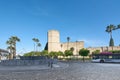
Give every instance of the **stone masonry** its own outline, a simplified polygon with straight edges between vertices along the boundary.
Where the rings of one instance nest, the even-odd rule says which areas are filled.
[[[48,52],[55,51],[60,51],[64,52],[66,50],[71,50],[69,49],[73,47],[74,49],[73,55],[74,53],[74,55],[78,55],[79,54],[79,50],[83,48],[84,48],[84,41],[81,41],[69,42],[70,43],[66,42],[64,43],[60,42],[60,35],[59,31],[55,30],[49,30],[48,33]],[[103,46],[101,47],[93,47],[85,48],[89,50],[90,50],[90,54],[94,51],[96,50],[100,50],[100,52],[112,50],[120,50],[120,46],[109,47],[107,46]]]
[[[65,52],[63,51],[68,50],[73,47],[74,49],[74,53],[73,51],[74,55],[78,55],[79,50],[82,48],[84,48],[84,41],[68,42],[70,43],[67,42],[65,43],[60,42],[60,36],[59,31],[55,30],[49,30],[48,33],[48,52],[55,51],[60,51]]]

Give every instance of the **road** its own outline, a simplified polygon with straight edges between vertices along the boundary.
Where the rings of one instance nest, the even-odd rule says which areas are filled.
[[[96,63],[84,62],[86,63],[81,62],[77,61],[79,62],[67,62],[63,63],[66,64],[70,65],[66,67],[54,68],[50,69],[49,67],[49,69],[45,69],[37,70],[38,69],[32,70],[0,70],[0,80],[120,80],[120,64],[106,63]]]

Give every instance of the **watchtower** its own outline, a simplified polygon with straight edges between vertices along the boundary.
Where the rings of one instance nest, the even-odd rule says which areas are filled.
[[[59,51],[60,49],[60,36],[59,31],[55,30],[49,30],[48,33],[48,52],[55,51]]]

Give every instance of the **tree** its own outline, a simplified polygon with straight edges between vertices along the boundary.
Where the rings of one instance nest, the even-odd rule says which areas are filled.
[[[111,38],[109,43],[110,44],[108,45],[113,47],[114,46],[114,42],[113,38]]]
[[[29,53],[24,53],[23,57],[24,56],[32,56],[34,52],[27,52]]]
[[[13,58],[16,58],[16,42],[20,42],[20,39],[16,36],[12,36],[11,39],[13,42],[13,48],[14,46],[13,54]]]
[[[9,59],[13,59],[13,52],[14,48],[12,44],[12,42],[13,41],[10,40],[6,41],[6,44],[10,46],[7,47],[7,51],[8,49],[10,53],[9,54]]]
[[[9,50],[10,54],[9,52],[9,59],[13,59],[13,55],[14,47],[13,46],[9,46],[8,45],[7,50]]]
[[[39,42],[39,39],[35,38],[31,39],[35,42],[34,45],[34,51],[37,51],[37,48],[42,46],[41,45]],[[36,46],[36,50],[35,48]]]
[[[53,58],[58,56],[58,52],[51,51],[49,54],[49,56]]]
[[[112,31],[116,29],[116,26],[115,26],[111,24],[110,25],[106,27],[106,33],[107,31],[110,35],[110,39],[109,46],[114,46],[114,41],[112,37]]]
[[[100,50],[96,50],[91,53],[95,54],[99,54],[100,52]]]
[[[59,51],[58,54],[58,56],[64,56],[63,52]]]
[[[64,54],[66,55],[64,56],[72,56],[73,54],[74,53],[70,50],[65,50]]]
[[[67,51],[69,49],[69,45],[70,37],[67,37]]]
[[[6,42],[9,46],[8,45],[8,49],[10,49],[10,53],[14,54],[13,55],[14,60],[16,57],[16,42],[20,42],[20,39],[16,36],[11,36],[7,42]]]
[[[36,46],[41,47],[41,44],[39,43],[36,44],[38,45]]]
[[[24,56],[33,56],[33,54],[36,56],[40,56],[42,54],[39,52],[35,52],[31,51],[33,52],[24,53],[23,57]]]
[[[73,52],[74,51],[74,47],[72,47],[69,49]]]
[[[44,50],[41,52],[41,56],[48,56],[48,50]]]
[[[84,63],[84,58],[86,55],[87,57],[90,51],[86,49],[82,48],[79,52],[79,55],[83,56],[83,61]]]

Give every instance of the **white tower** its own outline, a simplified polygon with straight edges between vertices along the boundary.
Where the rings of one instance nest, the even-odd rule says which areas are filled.
[[[55,30],[49,30],[48,33],[48,52],[55,51],[60,51],[60,36],[59,31]]]

